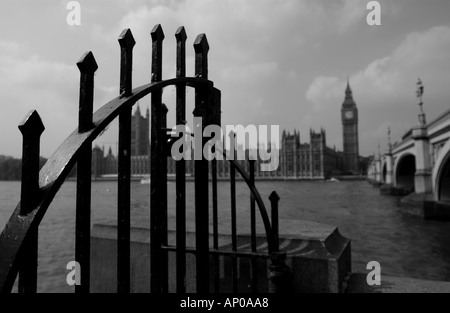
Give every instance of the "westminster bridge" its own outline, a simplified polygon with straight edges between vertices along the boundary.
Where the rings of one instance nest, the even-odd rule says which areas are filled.
[[[419,204],[419,207],[424,208],[422,212],[425,217],[434,218],[442,218],[449,219],[450,213],[450,189],[450,109],[429,123],[425,123],[425,113],[419,114],[419,123],[404,134],[400,142],[391,145],[389,137],[388,151],[384,154],[379,153],[373,159],[368,169],[368,179],[377,184],[382,185],[383,193],[398,194],[412,193],[401,201],[403,202]]]

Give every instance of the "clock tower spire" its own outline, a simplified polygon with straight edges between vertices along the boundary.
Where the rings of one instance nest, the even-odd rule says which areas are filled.
[[[350,174],[359,174],[359,150],[358,127],[358,110],[355,102],[353,98],[353,95],[349,80],[347,77],[347,86],[345,92],[345,98],[341,108],[341,115],[343,127],[343,141],[344,163],[344,171]]]

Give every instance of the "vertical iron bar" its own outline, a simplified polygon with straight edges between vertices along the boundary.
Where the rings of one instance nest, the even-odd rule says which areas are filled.
[[[117,249],[118,253],[117,258],[117,289],[118,293],[130,293],[130,200],[131,142],[131,106],[122,111],[119,116],[118,155],[118,242]],[[120,93],[123,98],[131,95],[132,87],[132,50],[135,44],[133,36],[129,29],[125,29],[121,34],[118,39],[121,49],[120,82]]]
[[[86,146],[82,148],[77,163],[77,182],[76,205],[76,218],[75,259],[80,266],[78,267],[82,270],[81,277],[81,285],[75,285],[75,293],[89,293],[90,289],[90,238],[91,216],[91,177],[92,143],[89,142]],[[88,131],[93,127],[92,121],[94,86],[94,74],[98,67],[92,52],[87,52],[82,56],[77,65],[81,73],[80,80],[79,111],[79,125],[78,132],[81,133]]]
[[[277,191],[273,191],[269,197],[269,199],[271,203],[271,211],[272,233],[272,239],[271,237],[272,243],[273,251],[270,251],[275,253],[279,252],[279,232],[278,211],[278,202],[280,198],[276,192]]]
[[[255,203],[255,199],[252,192],[251,194],[250,192],[250,198],[251,218],[251,246],[252,252],[256,252],[256,218]],[[249,164],[250,180],[251,187],[254,187],[255,181],[254,169],[255,161],[253,160],[249,160]]]
[[[161,183],[163,176],[162,164],[166,157],[164,153],[164,138],[165,134],[162,130],[162,90],[158,92],[151,93],[151,169],[150,198],[151,236],[150,240],[151,250],[151,293],[161,293],[162,282],[161,263],[162,252],[161,249],[161,213],[162,205],[165,201],[163,187]],[[164,34],[160,24],[158,24],[151,30],[152,45],[151,82],[157,82],[162,80],[162,43],[164,38]]]
[[[194,138],[201,141],[201,146],[202,150],[196,152],[201,154],[201,160],[195,160],[195,193],[196,249],[196,269],[197,277],[196,285],[198,293],[209,293],[209,287],[209,199],[208,183],[209,185],[208,168],[208,162],[203,155],[203,148],[207,138]],[[205,34],[199,34],[194,42],[195,56],[195,76],[208,79],[208,65],[207,56],[209,49],[209,45]],[[197,87],[195,91],[195,116],[201,116],[202,120],[201,133],[209,123],[209,118],[207,115],[208,90],[203,87]]]
[[[164,140],[163,143],[162,160],[161,169],[162,173],[160,182],[162,186],[161,190],[162,194],[160,211],[161,209],[161,244],[167,247],[168,243],[168,218],[167,195],[167,155],[166,150],[167,140]],[[161,287],[162,293],[168,293],[169,278],[168,277],[168,250],[161,250]],[[166,135],[165,130],[167,127],[167,114],[168,110],[165,104],[162,104],[161,126],[162,126],[161,132],[164,136]]]
[[[20,123],[18,127],[21,132],[23,137],[22,156],[22,177],[21,190],[20,215],[26,215],[32,212],[39,201],[39,165],[40,143],[40,137],[45,128],[37,111],[33,110],[28,113],[24,120]],[[19,293],[36,293],[37,289],[38,246],[38,227],[35,229],[30,229],[25,244],[20,253],[20,257],[21,261],[19,271]]]
[[[177,248],[176,252],[177,284],[177,293],[186,293],[186,217],[186,164],[184,159],[183,159],[176,162],[176,244]],[[185,43],[187,38],[184,27],[179,27],[176,32],[177,48],[177,57],[176,74],[177,78],[184,77],[186,76],[186,47]],[[176,85],[176,125],[186,125],[186,85]]]
[[[232,225],[231,223],[232,231],[232,246],[234,250],[236,246],[236,194],[235,167],[234,163],[230,163],[230,178],[231,198],[231,211]]]
[[[19,274],[19,278],[18,293],[37,293],[37,278],[38,256],[38,229],[35,230],[29,230],[29,236],[28,243],[24,246],[25,248],[21,254],[22,261],[20,270]]]
[[[217,183],[217,171],[218,173],[217,165],[217,161],[216,156],[218,155],[216,152],[216,146],[215,144],[213,153],[215,154],[211,164],[213,191],[212,189],[213,204],[213,245],[215,250],[219,250],[218,229],[218,206]],[[217,89],[213,88],[212,101],[209,107],[209,112],[211,115],[211,123],[216,125],[221,126],[221,92]],[[214,257],[214,278],[215,292],[218,293],[220,292],[220,257],[216,254]],[[219,171],[220,174],[220,168]]]
[[[217,182],[217,161],[215,158],[211,161],[212,163],[212,198],[213,212],[213,246],[215,250],[219,250],[218,237],[218,215]],[[219,255],[216,254],[214,258],[214,272],[215,292],[218,293],[220,292],[220,272]]]
[[[291,289],[292,275],[289,267],[285,264],[286,254],[284,253],[280,253],[279,244],[279,235],[278,212],[278,203],[280,198],[274,190],[269,197],[271,204],[271,215],[272,225],[271,229],[272,237],[272,249],[269,249],[271,257],[271,263],[272,263],[269,267],[269,281],[268,288],[270,293],[288,293]]]
[[[256,230],[256,216],[255,199],[253,193],[251,193],[250,196],[251,220],[251,250],[253,253],[257,253]],[[251,260],[252,268],[252,292],[257,294],[258,290],[258,281],[257,262],[257,258],[253,255]],[[255,160],[249,160],[250,183],[253,188],[255,184]]]
[[[232,247],[232,251],[237,251],[237,236],[236,213],[236,186],[235,171],[235,167],[234,163],[230,163],[230,174],[231,196],[231,213]],[[237,291],[237,284],[238,280],[237,271],[237,259],[235,254],[233,254],[232,257],[233,281],[233,292],[236,293]],[[230,146],[233,152],[233,160],[237,163],[237,154],[236,133],[230,133],[230,137],[231,141]]]
[[[22,155],[22,173],[21,196],[21,204],[20,215],[24,216],[32,212],[38,200],[39,192],[39,165],[40,143],[40,137],[45,128],[36,110],[31,110],[26,116],[19,125],[18,127],[23,136]]]

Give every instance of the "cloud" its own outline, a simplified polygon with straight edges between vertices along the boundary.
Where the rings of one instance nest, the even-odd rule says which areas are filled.
[[[336,100],[338,97],[342,98],[344,87],[344,83],[337,77],[333,76],[329,77],[325,76],[320,76],[315,78],[309,87],[306,93],[306,99],[313,103],[313,107],[315,111],[320,111],[324,109],[329,105],[336,106]]]
[[[359,87],[362,92],[361,96],[368,105],[374,105],[383,107],[391,105],[389,101],[374,101],[376,98],[396,100],[398,106],[408,106],[415,101],[414,97],[415,93],[415,83],[419,75],[423,78],[430,101],[448,98],[448,90],[444,87],[450,80],[450,65],[448,61],[448,56],[450,52],[450,27],[446,26],[435,27],[423,32],[416,32],[408,35],[394,51],[391,55],[374,61],[363,70],[354,75],[355,85]],[[435,109],[442,108],[442,104],[436,106]]]
[[[269,79],[275,76],[278,71],[278,64],[275,62],[263,62],[261,63],[252,63],[247,65],[239,66],[231,66],[224,69],[220,74],[223,81],[228,83],[241,84],[254,84],[256,80]]]
[[[0,41],[0,53],[7,54],[15,54],[22,53],[23,51],[23,50],[18,43],[10,41]]]
[[[104,42],[106,38],[115,38],[123,28],[130,28],[137,42],[134,51],[134,66],[133,79],[135,86],[149,82],[151,47],[150,31],[155,24],[161,24],[165,34],[163,53],[163,79],[175,76],[175,31],[181,25],[185,25],[188,37],[187,44],[187,76],[194,76],[194,53],[192,45],[198,33],[206,33],[210,47],[209,58],[209,77],[222,92],[224,111],[224,123],[239,122],[255,123],[259,122],[267,124],[273,105],[272,94],[276,94],[279,99],[283,91],[277,90],[277,86],[284,81],[298,79],[297,71],[290,61],[298,58],[297,54],[304,42],[306,32],[312,30],[311,24],[321,24],[312,17],[321,12],[313,1],[284,0],[268,0],[248,1],[226,0],[216,1],[199,0],[166,2],[156,1],[140,4],[125,14],[115,28],[107,29],[99,25],[94,27],[94,37]],[[116,42],[111,49],[117,49]]]
[[[359,22],[360,23],[365,23],[368,11],[366,11],[365,3],[363,3],[359,0],[345,0],[340,3],[335,3],[335,7],[331,6],[333,10],[331,15],[336,23],[339,33],[343,33]]]
[[[17,126],[22,119],[29,110],[36,109],[43,120],[46,130],[42,136],[44,144],[41,154],[48,156],[68,134],[68,127],[76,128],[78,107],[78,69],[74,66],[70,66],[60,63],[46,61],[37,56],[30,56],[24,53],[25,49],[16,42],[0,42],[0,86],[2,86],[2,113],[0,117],[0,123],[5,131],[0,133],[0,141],[3,145],[2,154],[20,156],[22,138]]]
[[[137,1],[132,1],[131,9],[121,17],[117,27],[107,28],[100,25],[93,27],[95,39],[105,42],[109,38],[116,38],[122,29],[130,28],[137,42],[134,51],[134,65],[133,79],[135,86],[148,82],[149,76],[151,43],[150,32],[154,24],[162,24],[165,34],[163,53],[163,79],[175,76],[175,41],[174,34],[179,25],[185,25],[188,37],[187,44],[187,76],[194,76],[194,55],[192,44],[197,34],[206,32],[211,49],[209,53],[209,77],[222,92],[223,123],[277,124],[298,125],[300,121],[294,116],[309,114],[321,126],[332,121],[329,114],[322,120],[319,113],[329,112],[328,108],[336,109],[336,98],[340,104],[343,98],[345,83],[337,77],[318,76],[307,92],[307,99],[313,104],[312,108],[313,112],[309,112],[310,107],[298,98],[298,90],[304,83],[302,60],[311,58],[309,45],[326,45],[319,42],[328,36],[342,36],[352,30],[361,23],[366,24],[366,4],[358,0],[323,1],[309,0],[231,0],[211,1],[207,0],[185,1]],[[109,40],[111,49],[117,49],[116,42]],[[390,4],[382,6],[389,11]],[[170,102],[170,94],[164,101]],[[318,125],[307,124],[310,128]],[[378,64],[373,71],[382,65]]]
[[[209,76],[222,91],[224,110],[224,123],[234,121],[255,123],[284,122],[291,119],[281,116],[281,112],[291,111],[294,104],[282,103],[284,99],[297,99],[296,91],[303,82],[302,67],[302,60],[309,58],[310,45],[318,44],[323,35],[342,35],[360,22],[365,22],[366,6],[357,0],[324,1],[310,0],[236,0],[154,1],[123,0],[121,4],[130,4],[130,8],[120,19],[117,27],[107,28],[100,25],[93,26],[94,39],[109,45],[117,51],[117,44],[114,40],[123,29],[130,28],[137,42],[134,51],[134,61],[135,67],[133,79],[135,86],[148,82],[149,76],[151,45],[150,31],[155,24],[162,24],[165,35],[163,54],[163,79],[175,76],[175,41],[174,34],[179,25],[185,25],[188,37],[187,44],[187,76],[194,76],[194,55],[192,44],[197,34],[206,33],[211,49],[209,53]],[[323,102],[316,101],[314,110],[321,110]],[[281,109],[271,114],[275,105]],[[332,97],[331,90],[327,96]],[[260,110],[256,115],[254,109]],[[244,106],[250,109],[241,110]],[[311,94],[312,99],[318,97]],[[317,82],[318,84],[330,82]],[[333,91],[338,95],[338,90]]]
[[[388,55],[370,62],[366,67],[351,75],[350,80],[354,97],[360,111],[360,122],[365,123],[364,127],[372,126],[374,136],[379,139],[382,133],[381,128],[387,129],[386,122],[379,125],[376,121],[382,120],[382,115],[390,114],[389,123],[393,130],[393,136],[400,137],[406,125],[415,126],[418,109],[415,97],[415,83],[419,75],[425,83],[425,110],[429,118],[435,117],[448,109],[450,94],[448,87],[450,83],[450,63],[448,59],[450,52],[450,26],[437,26],[421,32],[409,33],[394,50]],[[315,110],[326,112],[325,108],[334,107],[343,101],[346,79],[341,77],[321,75],[313,79],[304,97],[313,104]],[[366,149],[373,145],[373,142],[363,143]]]
[[[72,61],[82,54],[74,51],[93,50],[100,69],[96,72],[95,109],[118,94],[119,70],[118,61],[120,56],[117,37],[124,28],[131,28],[137,42],[134,51],[133,85],[137,86],[150,81],[151,43],[150,31],[155,24],[162,24],[166,36],[163,51],[163,79],[175,76],[175,31],[181,24],[187,27],[187,75],[194,76],[194,53],[192,45],[197,34],[206,32],[211,49],[209,53],[209,77],[222,92],[222,123],[227,124],[279,124],[281,128],[304,128],[325,126],[328,131],[328,143],[340,130],[340,105],[343,100],[346,81],[340,72],[348,73],[339,67],[347,67],[354,54],[365,54],[371,45],[367,30],[358,26],[365,24],[366,1],[340,0],[331,2],[327,0],[172,0],[121,0],[107,5],[103,2],[83,4],[83,28],[56,28],[53,20],[44,20],[34,29],[53,29],[51,36],[45,36],[38,42],[29,39],[26,34],[12,37],[25,38],[19,42],[0,40],[0,80],[3,84],[4,103],[14,103],[15,107],[10,110],[8,129],[14,128],[29,108],[38,108],[47,127],[43,140],[51,136],[51,144],[42,146],[47,156],[76,125],[78,98],[78,71]],[[441,31],[435,30],[426,36],[425,32],[412,34],[390,53],[369,62],[362,57],[356,62],[367,62],[354,71],[350,78],[356,102],[361,109],[361,118],[387,110],[395,116],[402,113],[404,118],[415,119],[414,89],[415,80],[420,74],[425,84],[426,107],[443,99],[442,95],[448,88],[444,73],[448,70],[445,40],[439,43],[438,38],[448,36],[446,26]],[[173,106],[174,90],[167,88],[168,96],[164,96],[170,110]],[[385,1],[382,5],[383,14],[393,12],[394,4]],[[364,49],[354,51],[351,43],[354,39],[365,45]],[[192,112],[192,89],[188,93],[188,112]],[[66,9],[62,7],[63,16],[61,24],[65,24]],[[409,111],[392,109],[398,107],[410,107]],[[37,15],[46,10],[40,6]],[[49,135],[51,127],[57,135]],[[400,6],[396,0],[397,15]],[[60,44],[53,46],[54,39]],[[439,92],[439,97],[431,98]],[[148,105],[146,98],[142,103]]]
[[[130,27],[137,41],[135,49],[136,61],[149,62],[150,32],[154,25],[162,24],[166,36],[163,49],[165,58],[163,75],[171,76],[174,70],[175,30],[181,25],[185,25],[188,36],[188,56],[192,57],[192,43],[198,33],[207,33],[211,49],[211,75],[227,67],[240,67],[272,62],[276,59],[281,59],[280,68],[285,69],[292,67],[291,60],[296,57],[308,39],[317,38],[321,33],[332,34],[344,32],[364,17],[365,6],[358,0],[341,0],[330,5],[329,1],[303,0],[225,0],[215,1],[205,0],[185,1],[142,1],[122,0],[123,4],[131,1],[134,6],[120,20],[117,27],[106,28],[101,25],[95,25],[93,35],[95,39],[112,44],[111,38],[116,38],[123,29]],[[188,65],[188,74],[194,70]],[[118,47],[114,41],[114,48]],[[214,59],[221,62],[213,62]]]
[[[389,101],[379,101],[379,99],[390,97],[399,97],[404,100],[408,99],[413,100],[415,81],[419,75],[424,78],[425,84],[431,87],[435,84],[441,85],[449,81],[450,65],[448,61],[448,56],[450,52],[450,26],[439,26],[420,33],[409,34],[391,54],[385,57],[374,60],[363,69],[352,75],[350,79],[353,90],[360,98],[368,101],[361,101],[361,106],[390,106]],[[318,107],[325,107],[329,104],[341,100],[345,83],[345,77],[340,78],[333,76],[319,76],[314,78],[307,91],[306,98]]]

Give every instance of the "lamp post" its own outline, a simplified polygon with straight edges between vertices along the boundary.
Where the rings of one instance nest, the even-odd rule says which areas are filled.
[[[419,122],[422,127],[426,126],[426,119],[425,114],[423,110],[423,102],[422,100],[424,91],[424,87],[422,82],[420,78],[418,78],[418,80],[416,84],[417,85],[416,94],[416,95],[419,100],[420,113],[418,117],[419,117]]]
[[[388,138],[388,153],[391,154],[392,152],[391,136],[391,129],[392,128],[388,127],[388,134],[387,132]]]
[[[416,167],[416,169],[414,176],[414,192],[417,194],[433,193],[432,174],[432,164],[430,152],[430,139],[428,136],[425,114],[423,110],[423,104],[422,100],[424,91],[424,87],[420,77],[417,82],[417,86],[416,95],[419,100],[420,111],[419,118],[419,126],[412,129],[412,135],[414,140]]]

